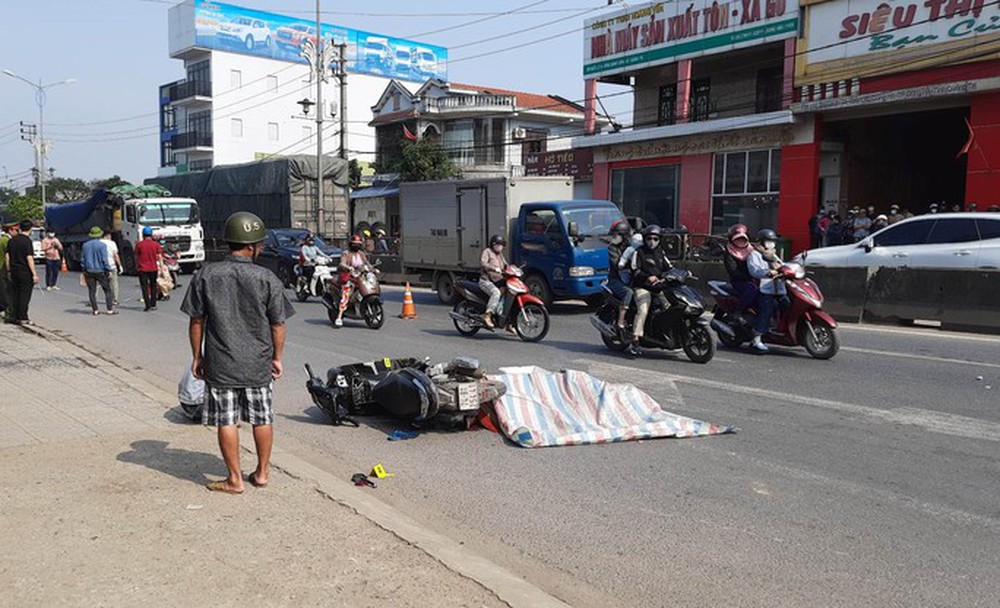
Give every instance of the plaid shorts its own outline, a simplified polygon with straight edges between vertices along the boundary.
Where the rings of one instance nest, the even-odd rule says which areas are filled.
[[[272,385],[262,387],[228,388],[206,386],[206,406],[203,411],[203,424],[211,426],[222,426],[235,425],[240,420],[255,426],[272,424],[273,420],[272,404],[273,400],[273,390]]]

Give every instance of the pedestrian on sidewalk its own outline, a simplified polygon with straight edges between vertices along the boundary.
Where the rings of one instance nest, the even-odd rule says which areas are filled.
[[[253,213],[236,212],[227,219],[223,236],[231,252],[223,261],[206,265],[190,282],[181,310],[190,316],[189,337],[193,355],[192,370],[195,377],[206,381],[206,395],[203,423],[217,427],[218,443],[228,471],[227,479],[207,484],[209,490],[233,494],[243,494],[244,484],[240,465],[238,421],[242,420],[252,425],[257,455],[257,467],[246,479],[254,487],[265,487],[269,479],[269,461],[273,439],[273,381],[279,379],[283,372],[282,358],[285,340],[285,320],[295,313],[281,283],[273,272],[254,263],[266,234],[264,223]]]
[[[7,245],[6,256],[6,264],[7,278],[9,282],[10,306],[12,310],[10,321],[19,324],[30,324],[28,313],[31,298],[34,287],[39,281],[34,261],[34,247],[29,235],[33,225],[32,220],[22,220],[16,232],[10,239]]]
[[[10,300],[10,293],[9,283],[7,278],[6,257],[7,247],[10,239],[17,229],[17,225],[8,214],[4,213],[0,215],[0,313],[3,313],[3,318],[4,322],[11,322],[9,316],[12,312]]]
[[[46,234],[41,243],[42,248],[45,259],[46,290],[49,291],[61,289],[56,285],[61,269],[63,250],[63,246],[61,242],[56,236],[54,232],[50,230]]]
[[[157,280],[159,264],[162,260],[163,248],[153,237],[152,227],[143,227],[143,240],[136,245],[134,253],[145,307],[143,311],[155,310],[157,301]]]
[[[103,243],[107,250],[108,260],[111,269],[109,275],[109,282],[115,306],[117,307],[119,303],[119,276],[122,271],[122,266],[118,246],[112,238],[112,234],[110,230],[105,230],[103,234]]]
[[[89,240],[83,245],[81,257],[85,280],[88,290],[89,301],[92,309],[92,315],[100,315],[96,298],[97,287],[100,286],[105,296],[107,314],[112,315],[117,314],[114,305],[114,299],[110,284],[111,264],[109,260],[108,251],[103,239],[104,231],[99,227],[93,226],[88,234]]]

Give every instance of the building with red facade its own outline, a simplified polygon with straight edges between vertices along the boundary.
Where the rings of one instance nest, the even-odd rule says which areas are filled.
[[[773,225],[798,250],[808,246],[808,220],[819,208],[834,209],[871,205],[884,212],[894,203],[920,214],[932,202],[954,204],[977,203],[980,209],[998,202],[1000,143],[1000,4],[986,0],[933,0],[910,4],[862,0],[833,0],[793,4],[777,0],[739,0],[728,2],[656,2],[615,12],[586,22],[584,71],[588,99],[594,99],[597,81],[631,85],[634,101],[630,129],[576,138],[574,147],[594,150],[593,193],[620,203],[627,214],[665,225],[685,224],[694,233],[719,233],[738,221],[756,229]],[[588,105],[588,115],[596,115],[595,102]]]

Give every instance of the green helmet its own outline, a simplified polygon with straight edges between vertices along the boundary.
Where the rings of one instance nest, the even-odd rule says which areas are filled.
[[[263,221],[256,215],[249,212],[242,211],[231,214],[226,221],[224,233],[224,240],[229,243],[246,244],[253,244],[258,243],[264,240],[266,234],[266,230]]]

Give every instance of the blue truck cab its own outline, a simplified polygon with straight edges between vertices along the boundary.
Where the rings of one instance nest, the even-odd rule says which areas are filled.
[[[592,301],[601,297],[601,285],[607,278],[609,266],[607,244],[601,237],[606,236],[616,221],[625,219],[621,211],[614,203],[604,200],[571,200],[526,203],[522,205],[511,232],[508,248],[510,261],[524,269],[526,283],[532,293],[542,299],[547,305],[556,300],[581,299]]]

